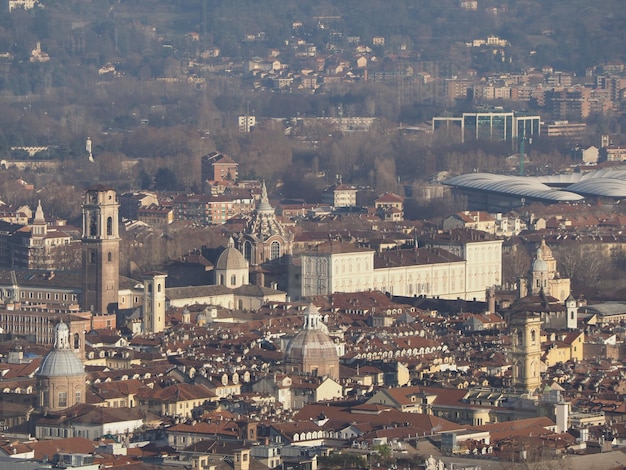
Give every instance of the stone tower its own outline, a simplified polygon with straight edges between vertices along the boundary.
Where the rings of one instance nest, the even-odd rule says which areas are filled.
[[[102,314],[116,311],[118,304],[119,278],[119,242],[118,216],[119,204],[115,191],[102,185],[96,185],[87,189],[83,207],[83,281],[82,304],[83,309]]]
[[[166,308],[165,281],[167,274],[159,272],[152,272],[143,276],[144,293],[143,312],[143,322],[144,332],[148,334],[161,332],[165,329],[166,319]]]
[[[510,327],[512,338],[512,385],[514,389],[532,393],[541,386],[541,329],[542,321],[539,315],[529,312],[520,311],[513,314],[510,319]]]
[[[74,352],[71,342],[70,330],[67,324],[62,321],[55,326],[55,334],[54,347],[43,359],[37,373],[37,387],[39,394],[38,408],[45,412],[61,410],[85,402],[85,393],[86,389],[85,380],[86,375],[81,361]]]

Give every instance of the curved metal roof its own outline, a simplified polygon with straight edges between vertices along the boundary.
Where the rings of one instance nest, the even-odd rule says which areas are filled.
[[[568,190],[585,195],[597,196],[622,199],[622,198],[626,198],[626,180],[610,178],[604,178],[600,179],[587,179],[571,185],[567,187]]]
[[[499,175],[487,173],[473,173],[454,177],[446,181],[445,184],[464,188],[495,192],[512,196],[524,197],[554,202],[577,202],[583,200],[583,196],[572,192],[551,188],[535,178],[517,176]]]
[[[556,175],[532,177],[527,177],[481,173],[474,173],[462,175],[448,179],[445,184],[462,188],[479,190],[553,202],[575,202],[583,200],[585,196],[594,196],[621,199],[626,198],[626,166],[603,169],[586,173],[568,173]],[[563,189],[552,187],[552,185],[561,187]]]

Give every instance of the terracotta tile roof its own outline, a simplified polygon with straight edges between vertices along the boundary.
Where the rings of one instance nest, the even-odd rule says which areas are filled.
[[[198,400],[205,399],[211,399],[216,397],[216,395],[203,385],[179,384],[175,384],[161,389],[153,390],[147,387],[138,391],[137,394],[137,398],[146,398],[152,400],[157,400],[166,403],[176,403],[180,401]]]
[[[537,435],[552,433],[548,428],[556,426],[553,420],[547,417],[523,419],[498,423],[492,423],[479,426],[474,426],[470,429],[481,431],[489,431],[492,442],[504,439],[518,436],[520,437],[532,435]]]
[[[211,423],[201,422],[194,425],[182,424],[177,424],[166,429],[168,433],[172,432],[181,433],[198,434],[210,436],[221,435],[237,436],[237,433],[229,430],[229,421],[225,421],[218,423]]]
[[[382,429],[395,425],[406,427],[407,437],[409,432],[413,435],[426,433],[430,434],[433,428],[440,432],[461,428],[458,424],[446,420],[432,415],[402,412],[388,407],[379,409],[381,413],[375,414],[358,412],[364,410],[359,406],[354,409],[347,407],[310,404],[301,409],[293,418],[300,423],[309,423],[315,425],[310,420],[323,415],[331,420],[324,426],[326,430],[330,422],[335,430],[352,424],[356,426],[365,425],[372,429]]]
[[[44,440],[36,442],[30,442],[26,445],[34,451],[34,458],[37,460],[41,460],[46,456],[50,458],[60,452],[66,452],[80,454],[88,454],[93,452],[95,448],[95,443],[87,439],[79,437],[70,438],[49,440]]]

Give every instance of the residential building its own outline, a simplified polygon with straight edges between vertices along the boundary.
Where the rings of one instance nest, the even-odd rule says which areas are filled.
[[[340,183],[325,189],[322,195],[322,202],[330,205],[336,208],[339,207],[357,207],[357,195],[358,189],[353,186]]]
[[[238,180],[238,164],[231,158],[219,152],[213,152],[207,155],[206,155],[201,158],[201,173],[202,181],[212,181],[220,183],[232,184]]]
[[[182,383],[178,383],[162,387],[157,386],[153,389],[146,387],[138,390],[135,396],[137,408],[144,411],[153,413],[159,416],[169,416],[192,417],[192,411],[208,402],[219,400],[216,395],[203,385],[195,385]]]
[[[378,196],[374,203],[375,209],[377,213],[383,220],[392,221],[400,221],[404,220],[404,198],[394,193],[387,192]]]
[[[600,158],[605,161],[612,162],[622,162],[626,161],[626,146],[610,145],[600,149]]]
[[[448,217],[443,220],[443,230],[449,230],[457,228],[464,228],[484,231],[493,234],[496,230],[496,220],[488,213],[484,211],[462,211]]]
[[[170,224],[174,221],[174,209],[170,206],[164,206],[151,205],[147,206],[142,206],[137,209],[136,218],[140,221],[154,227],[164,226]]]
[[[138,430],[144,426],[145,413],[136,408],[110,408],[84,404],[74,406],[69,413],[55,413],[43,418],[39,418],[35,426],[35,436],[39,439],[57,439],[61,437],[82,437],[93,441],[106,436],[125,436]]]
[[[15,9],[21,8],[25,10],[28,10],[33,8],[40,3],[39,2],[38,0],[9,0],[8,4],[9,6],[9,12]]]
[[[541,131],[542,135],[550,137],[583,137],[587,132],[587,127],[586,123],[581,123],[571,122],[567,120],[561,120],[559,121],[549,122],[541,125]]]
[[[252,198],[248,199],[235,199],[228,196],[188,195],[180,195],[175,198],[173,202],[174,220],[187,220],[206,225],[219,225],[224,224],[233,217],[244,213],[248,213],[254,211],[254,201]]]

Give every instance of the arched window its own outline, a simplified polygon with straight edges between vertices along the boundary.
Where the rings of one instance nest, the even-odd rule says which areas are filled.
[[[225,285],[225,279],[223,274],[220,274],[219,276],[219,280],[218,284],[221,285]]]
[[[243,247],[243,251],[244,257],[247,261],[251,262],[252,258],[252,246],[251,242],[247,241],[245,241]]]
[[[535,343],[536,339],[536,332],[533,328],[533,330],[531,330],[531,342],[534,343]]]
[[[107,225],[106,230],[107,232],[106,231],[107,236],[112,236],[113,234],[113,221],[112,217],[108,217],[107,220],[106,225]]]
[[[110,252],[109,251],[107,256],[108,262],[112,262],[112,253]]]
[[[89,216],[89,228],[88,235],[91,236],[96,236],[98,235],[97,230],[97,219],[96,214],[91,213]]]
[[[160,293],[161,291],[161,284],[159,284],[161,283],[157,284],[157,292]]]
[[[232,275],[231,276],[231,285],[236,285],[236,275],[234,274]]]
[[[75,333],[74,336],[74,349],[79,349],[80,347],[80,337],[78,333]]]
[[[276,259],[280,257],[280,245],[278,241],[274,241],[271,243],[270,252],[270,259],[272,260]]]

